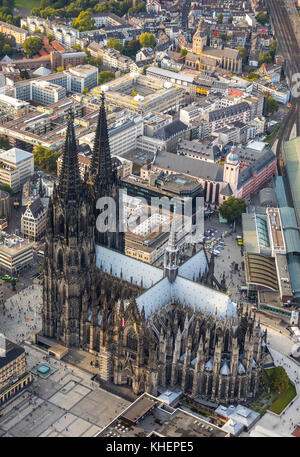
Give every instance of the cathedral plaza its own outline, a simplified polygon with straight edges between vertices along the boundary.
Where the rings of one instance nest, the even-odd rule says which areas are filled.
[[[48,355],[40,350],[25,344],[29,369],[41,362],[54,366],[57,370],[47,379],[36,376],[33,384],[22,393],[15,397],[2,407],[1,412],[4,416],[0,418],[0,436],[13,437],[70,437],[74,436],[81,437],[93,437],[118,414],[131,404],[125,400],[99,388],[98,384],[91,380],[91,374],[65,364],[64,362],[51,359],[48,363]]]

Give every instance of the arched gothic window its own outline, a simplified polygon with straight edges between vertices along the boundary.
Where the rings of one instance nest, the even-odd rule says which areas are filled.
[[[62,270],[63,268],[63,254],[61,248],[58,253],[57,260],[57,265],[59,270]]]
[[[58,231],[60,234],[64,234],[64,217],[62,214],[59,216],[58,225]]]
[[[88,317],[87,315],[88,322],[91,322],[92,316],[92,312],[90,306],[88,309]]]
[[[127,334],[127,339],[126,344],[128,348],[134,351],[137,351],[137,338],[136,334],[133,329],[130,329]]]
[[[101,311],[99,310],[97,317],[97,322],[99,326],[101,325],[102,317]]]

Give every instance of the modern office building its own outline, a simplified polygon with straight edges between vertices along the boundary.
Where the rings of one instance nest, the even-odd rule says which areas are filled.
[[[33,263],[33,254],[32,243],[22,238],[15,235],[8,235],[2,231],[2,236],[0,239],[0,271],[10,274],[15,274],[21,271]]]
[[[33,154],[17,148],[12,148],[8,150],[0,152],[0,183],[7,184],[15,191],[20,190],[22,186],[27,179],[33,175],[34,171],[34,158]]]
[[[16,99],[17,98],[11,97],[0,93],[0,122],[3,123],[16,118],[21,117],[29,113],[29,103],[25,101]]]
[[[38,103],[46,104],[46,105],[55,103],[62,99],[66,97],[66,91],[64,87],[42,80],[44,81],[31,81],[31,100]]]
[[[100,94],[102,89],[105,91],[107,102],[117,106],[124,107],[130,110],[138,113],[144,116],[152,111],[166,113],[170,111],[178,111],[181,105],[183,105],[186,95],[185,90],[177,85],[172,84],[159,79],[148,76],[140,75],[137,73],[131,73],[123,76],[94,89],[95,94]]]

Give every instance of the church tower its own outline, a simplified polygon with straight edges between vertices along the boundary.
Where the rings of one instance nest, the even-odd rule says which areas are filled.
[[[105,226],[105,230],[99,230],[99,224],[96,223],[96,233],[95,231],[96,244],[100,244],[110,248],[116,249],[122,252],[124,251],[124,234],[120,225],[120,220],[122,223],[122,204],[120,207],[120,183],[116,167],[113,165],[110,150],[105,107],[104,93],[102,93],[99,113],[95,137],[94,146],[89,179],[90,190],[94,204],[94,212],[95,218],[100,217]],[[104,209],[102,204],[98,207],[99,203],[98,200],[102,197],[110,197],[112,205]]]
[[[233,148],[232,147],[231,151],[226,158],[226,160],[224,166],[224,173],[223,178],[224,182],[226,182],[231,185],[230,186],[232,191],[233,191],[234,193],[238,186],[239,170],[239,157],[237,153],[235,152]]]
[[[62,166],[58,187],[54,187],[53,196],[49,201],[45,253],[43,299],[43,334],[60,342],[67,347],[72,346],[79,347],[85,344],[85,334],[83,322],[87,321],[86,317],[88,305],[87,301],[95,283],[93,276],[95,271],[94,217],[87,187],[80,179],[72,112],[70,111],[63,155]]]
[[[167,276],[170,282],[174,282],[177,276],[178,272],[179,251],[177,243],[176,224],[176,209],[174,208],[172,223],[167,247],[166,247],[164,259],[164,276]]]
[[[207,32],[206,28],[204,24],[203,18],[200,18],[199,24],[197,29],[193,37],[193,44],[192,49],[193,53],[198,54],[202,52],[204,48],[207,44]]]

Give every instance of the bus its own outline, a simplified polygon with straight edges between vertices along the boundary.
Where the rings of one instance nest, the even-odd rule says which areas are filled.
[[[44,257],[44,251],[40,250],[36,253],[41,257]]]

